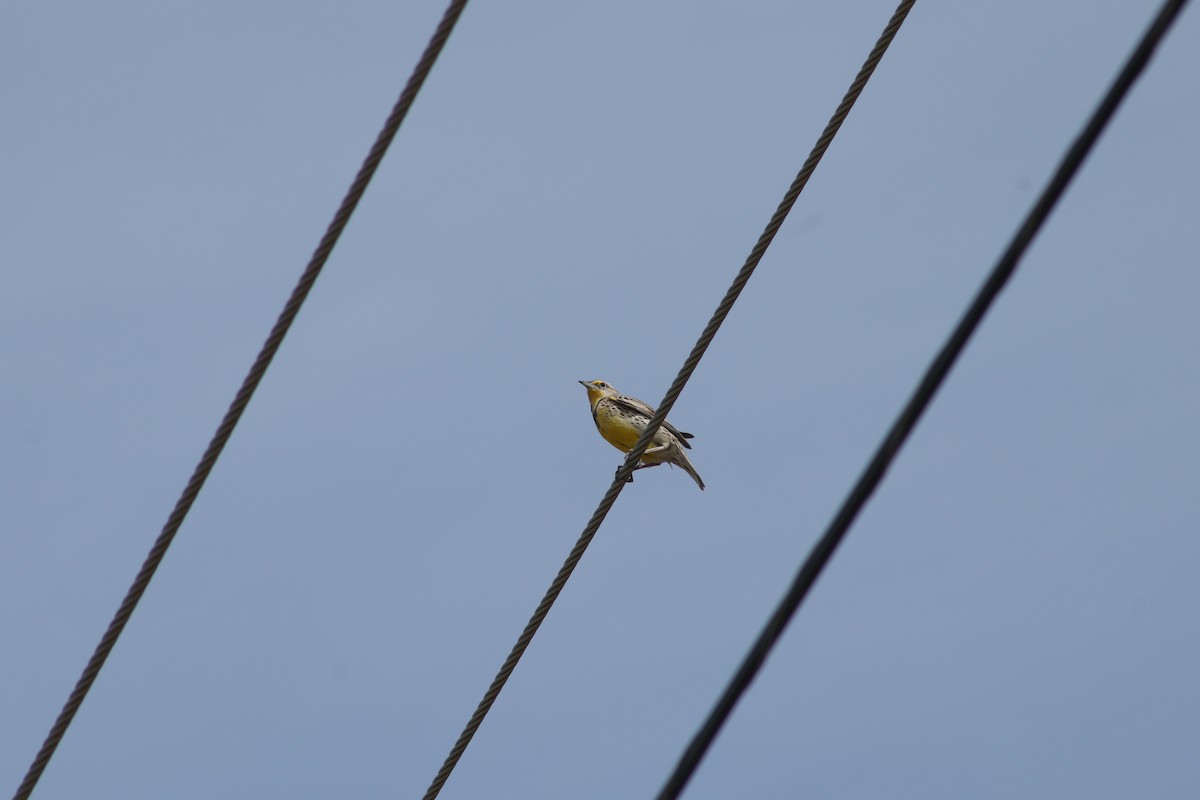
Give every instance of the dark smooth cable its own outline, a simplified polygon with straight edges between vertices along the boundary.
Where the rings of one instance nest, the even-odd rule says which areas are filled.
[[[749,687],[785,628],[837,548],[856,517],[884,477],[887,470],[986,313],[1015,270],[1021,258],[1147,63],[1187,0],[1168,0],[1164,5],[1078,138],[1074,141],[1043,192],[916,389],[821,539],[817,542],[793,582],[700,730],[696,733],[658,797],[662,800],[678,798],[745,690]]]

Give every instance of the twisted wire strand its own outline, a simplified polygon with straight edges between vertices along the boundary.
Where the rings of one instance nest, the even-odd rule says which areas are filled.
[[[985,315],[1017,267],[1020,260],[1120,104],[1149,61],[1152,54],[1188,0],[1167,0],[1084,128],[1061,161],[1055,173],[950,336],[930,366],[823,536],[815,545],[791,585],[710,714],[681,757],[657,800],[672,800],[678,798],[743,693],[747,689],[858,514],[873,493]]]
[[[16,792],[13,800],[26,800],[31,794],[131,616],[221,453],[356,207],[468,1],[452,0],[337,211],[288,300],[158,537]]]
[[[808,181],[916,1],[903,0],[897,8],[788,190],[688,357],[647,426],[646,430],[626,459],[618,478],[622,480],[630,475],[658,428],[666,418],[709,345],[759,263]]]
[[[777,208],[757,242],[703,331],[644,432],[619,469],[612,483],[495,677],[424,795],[423,800],[436,798],[484,719],[614,503],[654,434],[663,422],[805,186],[916,0],[904,0],[898,7]]]

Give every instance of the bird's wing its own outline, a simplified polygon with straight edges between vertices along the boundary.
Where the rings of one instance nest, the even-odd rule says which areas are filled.
[[[673,434],[674,434],[682,446],[687,449],[692,449],[691,445],[687,440],[691,438],[694,438],[692,434],[682,432],[677,429],[668,422],[664,421],[664,426]]]
[[[621,395],[614,395],[609,398],[623,409],[631,413],[640,414],[649,418],[653,416],[655,409],[637,398]]]
[[[610,399],[621,407],[633,413],[643,415],[649,420],[654,414],[654,409],[639,399],[622,395],[614,395]],[[692,434],[680,432],[669,421],[664,421],[662,427],[678,439],[684,448],[691,449],[691,445],[686,439],[694,438]]]

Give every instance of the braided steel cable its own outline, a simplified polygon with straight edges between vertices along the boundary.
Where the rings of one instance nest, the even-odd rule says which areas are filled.
[[[466,5],[468,0],[452,0],[338,209],[191,477],[110,624],[16,792],[13,800],[24,800],[29,797],[131,616],[232,433],[366,189]]]
[[[609,488],[480,702],[424,795],[423,800],[436,798],[583,555],[655,433],[666,417],[811,176],[915,2],[904,0],[898,7],[777,208],[692,350],[636,445],[628,454]]]
[[[688,746],[657,800],[672,800],[678,798],[743,693],[747,689],[858,514],[883,479],[886,472],[989,309],[1014,272],[1024,254],[1128,92],[1149,61],[1154,51],[1188,0],[1167,0],[1084,128],[1061,161],[1049,183],[950,336],[929,367],[921,381],[821,539],[815,545],[788,590],[707,719]]]

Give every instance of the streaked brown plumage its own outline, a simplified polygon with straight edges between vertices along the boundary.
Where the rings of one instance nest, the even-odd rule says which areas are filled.
[[[654,409],[644,402],[632,397],[619,394],[615,388],[602,380],[580,381],[587,391],[593,418],[602,437],[616,448],[627,453],[634,447],[654,413]],[[693,436],[680,431],[665,420],[658,430],[640,461],[639,468],[668,463],[681,467],[692,477],[702,491],[705,485],[683,450],[692,448],[688,440]]]

